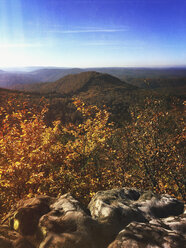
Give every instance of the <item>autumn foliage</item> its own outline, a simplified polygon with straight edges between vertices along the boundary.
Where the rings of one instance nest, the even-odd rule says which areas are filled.
[[[125,184],[132,185],[138,188],[144,188],[153,190],[159,193],[167,193],[182,199],[185,199],[185,189],[184,180],[185,176],[184,157],[185,128],[184,124],[184,120],[182,116],[173,111],[167,111],[165,104],[162,100],[147,98],[144,103],[144,107],[135,106],[131,107],[130,111],[131,117],[131,121],[129,122],[118,131],[117,139],[119,138],[117,149],[118,156],[120,163],[120,165],[123,164],[123,180]]]
[[[47,126],[44,119],[47,109],[47,104],[43,101],[41,101],[40,107],[29,104],[29,101],[10,98],[4,100],[4,104],[0,109],[0,197],[1,211],[7,211],[15,201],[24,197],[30,197],[37,194],[41,194],[56,195],[65,193],[70,191],[74,196],[84,202],[88,202],[91,196],[98,190],[115,187],[126,186],[149,189],[162,193],[168,193],[183,199],[185,194],[183,161],[184,157],[183,145],[184,139],[184,123],[182,118],[177,118],[175,114],[167,112],[163,107],[161,100],[146,99],[144,107],[135,106],[130,109],[131,120],[127,122],[121,128],[115,128],[113,123],[109,123],[109,113],[105,108],[101,110],[95,106],[88,106],[78,99],[74,99],[74,104],[82,116],[82,122],[79,124],[64,124],[59,121],[55,121],[52,126]]]

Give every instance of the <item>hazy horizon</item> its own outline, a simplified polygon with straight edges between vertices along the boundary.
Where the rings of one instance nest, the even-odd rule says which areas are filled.
[[[147,66],[149,67],[142,66],[137,67],[133,66],[127,67],[103,67],[68,67],[50,66],[27,66],[9,67],[0,67],[0,71],[1,70],[5,72],[29,72],[36,71],[42,69],[62,69],[66,70],[75,69],[89,70],[104,69],[132,69],[136,70],[134,69],[144,70],[142,69],[149,70],[165,70],[174,69],[186,70],[186,65],[181,65],[183,66]]]
[[[105,69],[142,69],[162,69],[186,69],[186,65],[181,65],[173,66],[175,65],[169,66],[108,66],[110,67],[105,66],[95,67],[97,66],[91,67],[74,67],[56,66],[37,66],[31,65],[29,66],[14,66],[0,67],[0,70],[11,71],[16,70],[18,71],[23,70],[42,69]]]
[[[186,67],[186,1],[184,0],[129,0],[70,0],[66,1],[60,0],[0,0],[0,68],[37,67],[62,67],[69,68],[120,67],[149,68]]]

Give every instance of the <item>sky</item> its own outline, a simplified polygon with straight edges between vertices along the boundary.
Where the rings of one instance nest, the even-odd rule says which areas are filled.
[[[78,67],[139,67],[186,66],[186,0],[76,0],[0,0],[0,67],[39,66]]]

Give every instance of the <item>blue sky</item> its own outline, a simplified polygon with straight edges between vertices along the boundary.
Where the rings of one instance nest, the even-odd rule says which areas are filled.
[[[74,67],[133,66],[181,66],[186,65],[186,0],[76,0],[0,0],[0,67],[13,66],[51,66]]]

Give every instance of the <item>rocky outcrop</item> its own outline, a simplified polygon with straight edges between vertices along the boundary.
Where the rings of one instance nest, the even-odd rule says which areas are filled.
[[[57,247],[61,247],[66,248],[70,247],[79,248],[99,248],[102,241],[98,238],[99,236],[99,223],[92,219],[83,209],[83,208],[79,202],[73,198],[69,193],[60,197],[51,207],[51,211],[40,219],[39,226],[42,231],[44,235],[44,241],[41,243],[40,248]]]
[[[42,216],[50,211],[50,204],[53,202],[51,197],[46,196],[40,196],[38,197],[29,199],[24,201],[20,201],[18,204],[17,209],[9,219],[11,228],[18,232],[24,236],[30,235],[34,235],[37,231],[39,220]]]
[[[142,192],[135,189],[121,188],[105,191],[97,192],[89,204],[87,209],[84,207],[68,193],[58,198],[54,198],[46,196],[39,196],[31,199],[21,200],[9,214],[4,225],[0,226],[0,248],[97,248],[102,248],[149,247],[162,247],[184,247],[186,240],[186,217],[184,213],[184,203],[168,195],[158,195],[151,192]]]
[[[161,225],[154,224],[150,223],[142,223],[132,222],[124,229],[119,233],[114,242],[110,244],[108,248],[130,248],[128,247],[141,248],[145,247],[152,248],[156,247],[167,248],[175,247],[173,248],[185,247],[186,241],[184,237],[180,234],[168,228],[165,228]]]

